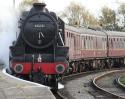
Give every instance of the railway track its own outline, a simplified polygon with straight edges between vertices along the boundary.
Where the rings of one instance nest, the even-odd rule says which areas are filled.
[[[62,95],[59,91],[56,92],[51,90],[51,91],[56,98],[57,99],[68,99]]]
[[[94,71],[84,72],[76,74],[74,74],[67,76],[63,77],[63,82],[62,82],[64,85],[65,86],[64,89],[59,90],[59,92],[64,96],[68,98],[66,99],[84,99],[84,97],[86,97],[85,99],[102,99],[103,96],[103,99],[112,99],[110,98],[105,97],[105,94],[101,94],[95,91],[95,89],[93,87],[92,83],[91,83],[93,78],[100,75],[105,74],[103,73],[108,72],[114,70],[118,70],[125,69],[125,68],[114,68],[112,69],[98,70]]]
[[[67,76],[65,76],[63,77],[63,81],[67,81],[66,82],[74,79],[82,77],[87,75],[92,74],[103,72],[113,71],[117,70],[121,70],[125,69],[125,67],[120,67],[122,68],[114,68],[110,69],[96,70],[90,71],[78,73],[76,74],[71,74]]]
[[[122,79],[122,76],[120,76],[117,80],[117,84],[124,90],[125,90],[125,85],[119,80]]]
[[[125,68],[124,70],[120,69],[122,70],[114,70],[104,74],[98,76],[93,79],[93,84],[100,92],[105,93],[105,95],[109,96],[110,98],[107,99],[125,99],[125,90],[121,89],[117,83],[116,82],[116,81],[120,76],[125,74]]]

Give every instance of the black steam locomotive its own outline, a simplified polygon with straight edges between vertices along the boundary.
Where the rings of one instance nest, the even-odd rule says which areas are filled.
[[[59,17],[58,18],[54,12],[49,12],[48,9],[45,8],[46,4],[42,3],[34,3],[33,6],[30,11],[23,12],[23,13],[20,20],[20,32],[18,37],[16,41],[14,41],[12,46],[10,46],[10,50],[9,61],[10,65],[9,66],[13,74],[17,75],[16,76],[29,78],[30,80],[44,84],[53,88],[58,88],[58,82],[59,80],[66,70],[68,66],[68,50],[69,48],[65,46],[64,31],[64,23]]]

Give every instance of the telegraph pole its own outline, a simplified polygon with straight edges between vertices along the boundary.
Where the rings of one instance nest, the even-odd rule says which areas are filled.
[[[13,0],[13,6],[15,9],[15,0]]]

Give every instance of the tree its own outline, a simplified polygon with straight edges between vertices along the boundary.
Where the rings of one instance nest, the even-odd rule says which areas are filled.
[[[110,30],[114,30],[117,26],[116,21],[116,15],[115,11],[107,7],[103,7],[101,10],[101,14],[102,14],[100,17],[99,21],[103,28]]]
[[[125,27],[125,3],[121,3],[118,9],[119,14],[122,15],[123,19],[124,20],[121,20],[123,24],[123,27]]]
[[[68,24],[71,25],[78,25],[76,26],[84,25],[88,25],[97,24],[97,21],[95,17],[91,15],[87,9],[80,4],[77,4],[73,2],[70,3],[70,4],[65,10],[61,16],[62,18],[66,18],[68,20]]]
[[[98,20],[92,15],[88,12],[89,13],[84,14],[86,13],[83,13],[82,17],[84,21],[83,22],[84,25],[92,27],[98,27]]]
[[[80,25],[81,23],[82,13],[82,11],[84,8],[80,6],[82,5],[76,4],[73,2],[71,2],[71,3],[65,10],[62,15],[63,18],[67,18],[69,25]]]

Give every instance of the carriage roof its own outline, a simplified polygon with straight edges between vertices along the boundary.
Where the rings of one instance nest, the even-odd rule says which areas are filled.
[[[104,35],[105,37],[105,33],[104,32],[92,29],[90,29],[82,27],[77,27],[69,26],[65,26],[65,30],[70,31],[74,33],[80,34],[80,35],[84,34],[95,35]]]
[[[104,31],[106,32],[108,36],[117,36],[121,37],[125,36],[125,32],[113,31]]]
[[[95,35],[102,36],[100,35],[105,36],[106,36],[106,34],[109,36],[117,36],[121,37],[125,36],[125,32],[113,31],[102,31],[91,29],[90,29],[83,27],[78,27],[70,26],[66,25],[65,28],[65,30],[72,32],[76,34],[78,34],[83,35],[81,34],[85,35],[84,34],[91,35]]]

